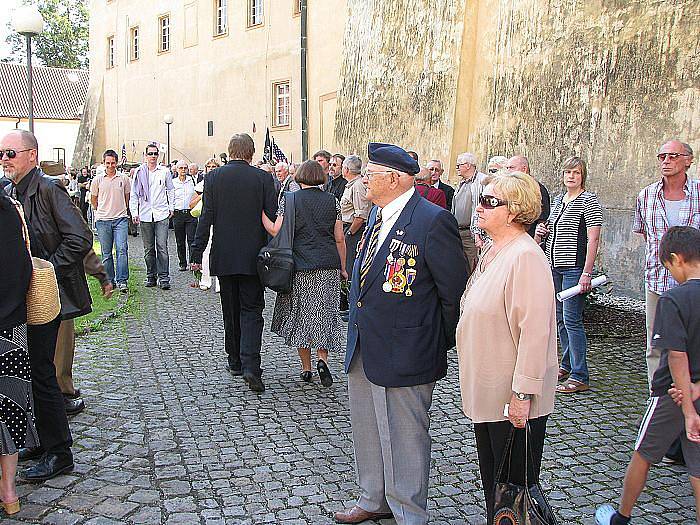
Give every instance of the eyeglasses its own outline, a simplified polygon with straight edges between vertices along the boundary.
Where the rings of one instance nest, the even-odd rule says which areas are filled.
[[[673,152],[675,153],[659,153],[657,156],[658,161],[662,162],[666,160],[667,158],[670,160],[676,160],[680,157],[687,157],[691,156],[689,154],[677,153]]]
[[[497,168],[489,168],[488,171],[489,173],[494,174],[498,172],[500,170]]]
[[[146,156],[156,156],[156,157],[160,154],[157,152],[146,152]]]
[[[218,166],[214,165],[207,165],[206,168],[209,169],[214,169]]]
[[[494,196],[484,194],[480,196],[479,200],[479,204],[485,209],[493,209],[497,207],[509,205],[509,201],[502,200]]]
[[[29,151],[33,148],[28,148],[30,149],[16,150],[12,149],[0,150],[0,160],[4,158],[6,155],[8,159],[12,159],[16,157],[18,153]]]
[[[182,167],[177,167],[178,170],[185,170],[189,169],[185,166],[180,166]]]
[[[440,171],[440,168],[436,167],[432,167],[427,169],[429,170],[427,171]]]
[[[390,170],[388,171],[365,171],[363,176],[365,176],[368,180],[372,180],[373,177],[377,175],[383,175],[388,174],[395,173],[395,171]]]

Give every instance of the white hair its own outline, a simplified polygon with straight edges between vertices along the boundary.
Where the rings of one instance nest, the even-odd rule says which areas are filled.
[[[354,155],[350,155],[346,158],[345,158],[342,164],[343,167],[348,169],[352,173],[359,174],[362,170],[362,161],[359,156]]]
[[[283,162],[277,162],[274,167],[275,169],[275,171],[278,167],[286,170],[289,171],[289,166],[287,163]]]
[[[478,165],[477,164],[476,158],[474,154],[467,152],[465,152],[458,155],[456,160],[456,164],[468,164],[474,166]]]

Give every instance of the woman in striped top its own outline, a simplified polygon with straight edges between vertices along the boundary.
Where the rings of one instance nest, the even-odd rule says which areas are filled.
[[[556,197],[548,221],[537,226],[535,241],[539,242],[546,237],[546,254],[551,266],[556,293],[579,284],[584,293],[590,291],[593,266],[597,255],[601,228],[603,221],[601,206],[595,194],[585,190],[587,172],[585,163],[580,157],[569,157],[562,165],[563,183],[566,190]],[[557,392],[571,393],[589,390],[589,375],[586,359],[587,341],[583,323],[584,295],[580,294],[563,302],[557,301],[557,325],[562,354]]]

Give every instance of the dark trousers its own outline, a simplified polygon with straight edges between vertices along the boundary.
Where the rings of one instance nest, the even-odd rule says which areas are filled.
[[[501,480],[496,479],[499,467],[507,446],[510,433],[514,428],[509,421],[475,423],[474,428],[480,471],[486,504],[488,525],[493,524],[495,486],[498,481],[509,482],[525,486],[525,429],[515,429],[512,452],[510,462],[506,461],[503,471]],[[528,481],[530,485],[539,481],[542,454],[548,416],[543,416],[529,421],[530,429],[530,449],[532,453],[532,459],[528,461]]]
[[[188,265],[188,254],[195,235],[198,219],[191,216],[190,211],[184,211],[176,210],[173,217],[173,225],[175,234],[179,264],[182,267]]]
[[[147,280],[153,282],[159,280],[161,284],[170,282],[169,270],[169,258],[167,242],[168,238],[168,218],[157,222],[140,222],[140,228],[143,240],[144,252],[144,259],[146,264],[147,274]]]
[[[262,375],[260,352],[263,327],[264,289],[257,275],[226,275],[219,277],[220,291],[225,333],[225,346],[230,367],[234,369],[241,369],[244,373],[248,372],[258,377]]]
[[[45,452],[62,456],[72,456],[70,448],[73,443],[65,410],[63,396],[57,382],[54,358],[57,338],[60,322],[60,317],[44,325],[28,325],[27,331],[36,424],[40,443]]]

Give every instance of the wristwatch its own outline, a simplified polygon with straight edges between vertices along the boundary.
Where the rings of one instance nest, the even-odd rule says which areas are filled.
[[[514,396],[521,401],[528,400],[532,399],[533,395],[532,394],[528,394],[516,392],[513,392]]]
[[[582,272],[581,276],[582,275],[584,275],[590,277],[588,278],[592,277],[592,274],[588,272]]]

